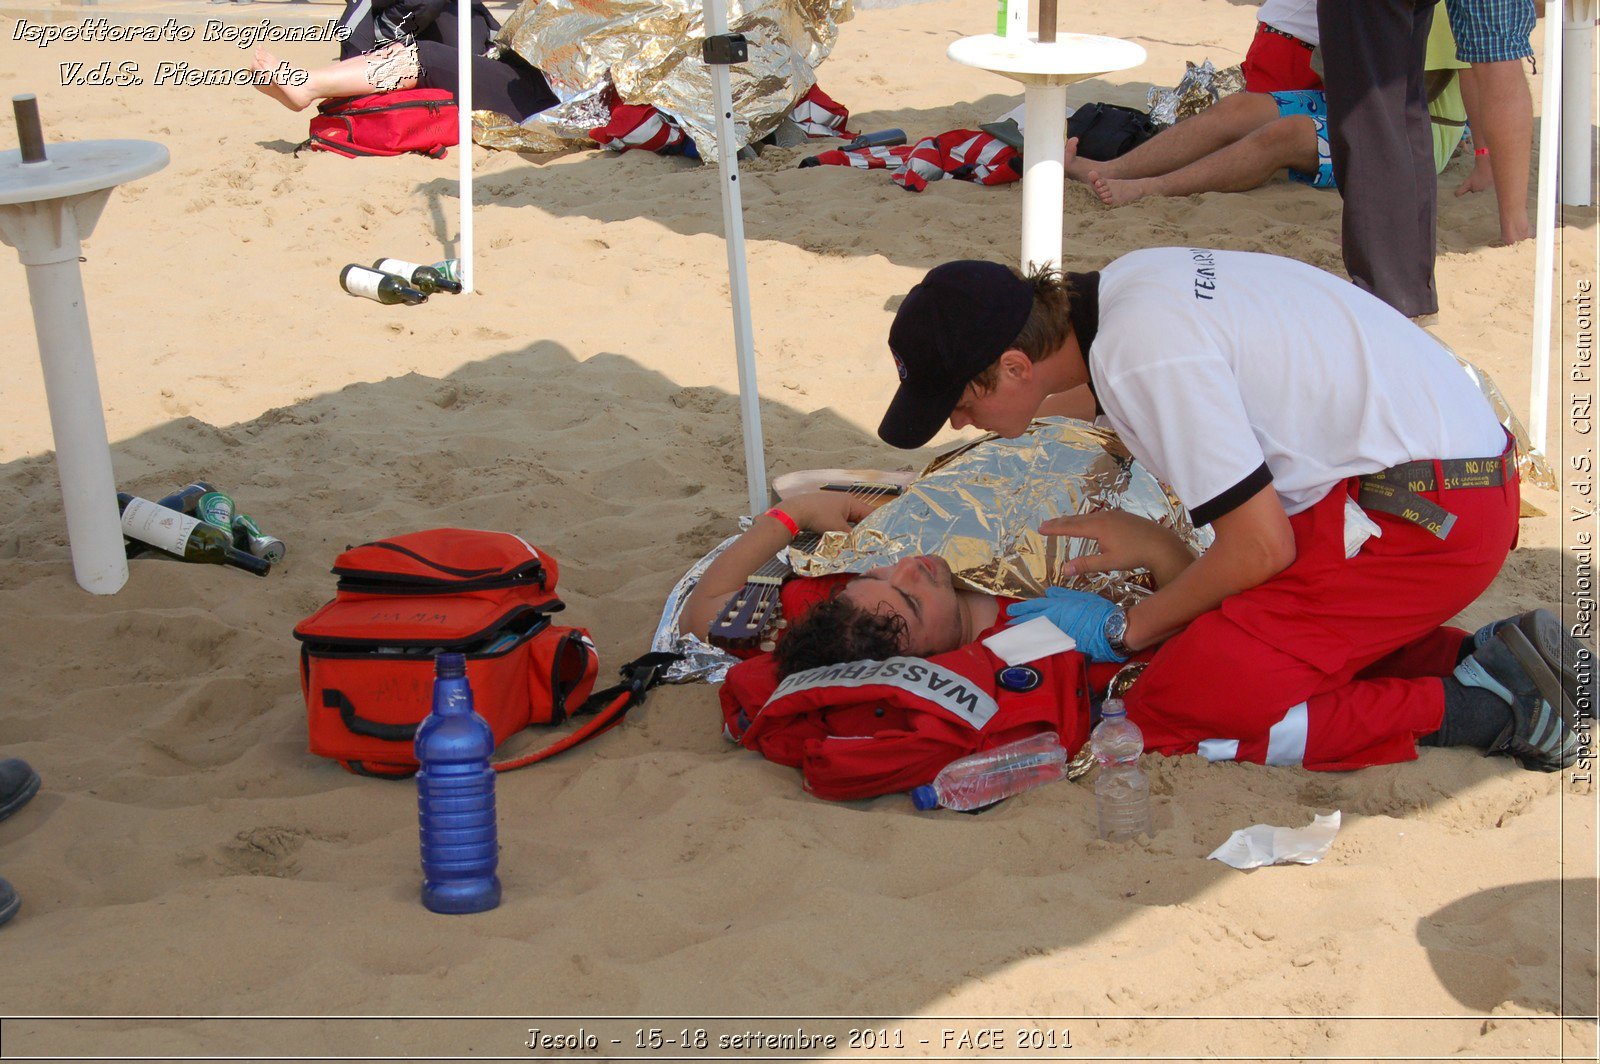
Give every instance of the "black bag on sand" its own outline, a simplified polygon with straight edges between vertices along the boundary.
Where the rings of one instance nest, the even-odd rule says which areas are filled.
[[[1155,135],[1157,128],[1148,114],[1132,108],[1106,103],[1088,103],[1077,108],[1067,121],[1067,136],[1078,138],[1077,156],[1097,161],[1107,161],[1125,154]]]

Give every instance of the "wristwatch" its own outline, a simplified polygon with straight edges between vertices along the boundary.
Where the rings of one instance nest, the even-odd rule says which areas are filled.
[[[1125,660],[1132,653],[1123,641],[1126,634],[1128,621],[1126,611],[1120,606],[1107,615],[1103,628],[1103,634],[1112,652]]]

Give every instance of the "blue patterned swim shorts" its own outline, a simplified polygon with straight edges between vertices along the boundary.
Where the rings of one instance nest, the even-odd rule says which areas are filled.
[[[1303,115],[1310,117],[1314,123],[1317,142],[1318,170],[1313,174],[1290,167],[1287,172],[1291,179],[1321,189],[1331,189],[1336,187],[1331,158],[1331,150],[1328,138],[1328,120],[1325,93],[1321,90],[1308,89],[1304,90],[1278,91],[1270,93],[1277,105],[1280,117]]]

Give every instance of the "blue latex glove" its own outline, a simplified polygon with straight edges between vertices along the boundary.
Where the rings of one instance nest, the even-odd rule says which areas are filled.
[[[1104,634],[1106,619],[1120,607],[1096,594],[1058,587],[1049,587],[1044,597],[1013,603],[1006,608],[1007,624],[1014,624],[1039,616],[1045,616],[1059,629],[1074,639],[1080,652],[1094,662],[1121,662],[1127,659],[1112,650]]]

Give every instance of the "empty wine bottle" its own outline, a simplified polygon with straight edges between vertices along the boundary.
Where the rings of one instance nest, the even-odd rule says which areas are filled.
[[[462,292],[462,284],[435,267],[391,258],[383,258],[372,264],[374,270],[398,276],[407,281],[416,289],[430,295],[442,291],[454,294]]]
[[[349,264],[340,273],[340,285],[349,293],[389,305],[398,304],[416,305],[425,302],[428,298],[425,293],[412,287],[399,277],[355,264]]]
[[[191,562],[230,565],[264,577],[270,571],[271,563],[234,548],[230,532],[145,499],[118,492],[118,500],[124,534],[174,557]]]
[[[217,489],[211,484],[200,480],[189,484],[175,492],[160,499],[157,504],[168,509],[189,515],[193,515],[196,509],[197,501],[203,494]],[[150,547],[140,541],[124,535],[125,555],[129,560],[150,551]]]
[[[233,517],[232,526],[235,548],[244,551],[275,564],[281,561],[286,554],[286,545],[281,539],[264,533],[248,515],[240,514]]]

